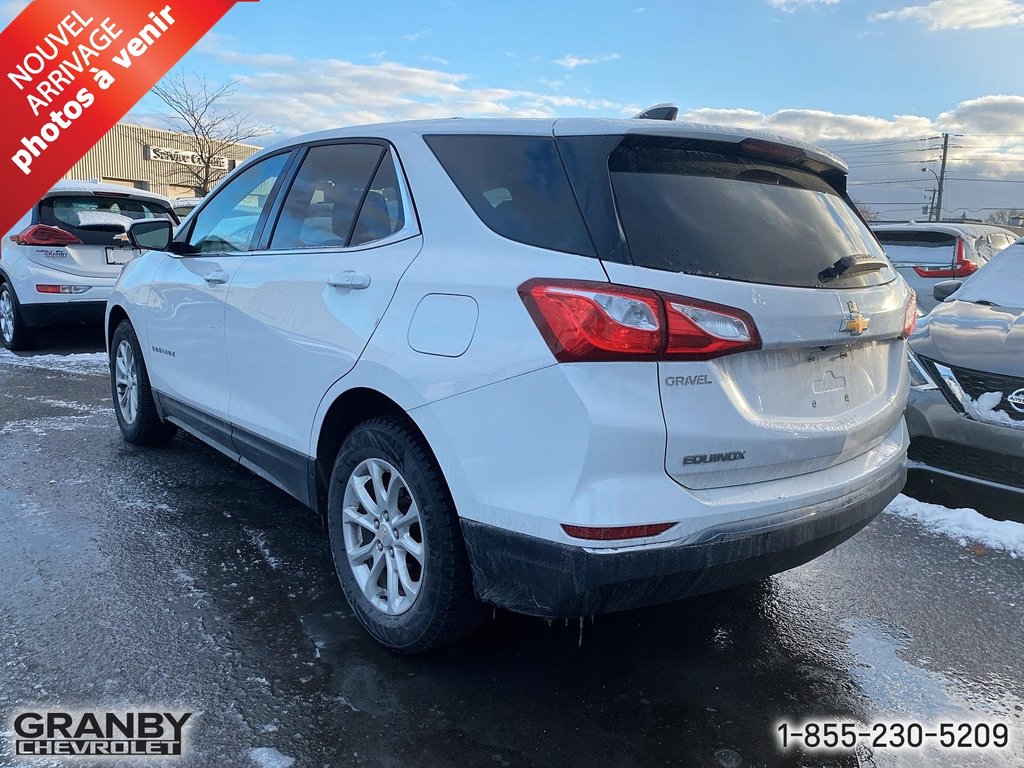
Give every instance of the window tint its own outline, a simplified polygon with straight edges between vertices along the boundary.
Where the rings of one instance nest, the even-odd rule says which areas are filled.
[[[40,223],[56,227],[76,235],[84,244],[113,246],[119,244],[114,239],[116,235],[124,233],[132,221],[145,218],[165,218],[175,222],[175,218],[167,207],[156,201],[133,200],[126,197],[97,195],[81,195],[77,196],[57,196],[44,199],[40,205]]]
[[[895,278],[892,269],[863,273],[823,283],[818,275],[844,257],[859,254],[885,259],[878,243],[848,203],[825,180],[813,173],[769,160],[680,147],[671,140],[648,137],[627,137],[612,151],[608,161],[615,198],[633,262],[639,266],[731,280],[800,287],[842,288],[878,284]]]
[[[287,162],[289,154],[283,153],[256,163],[228,181],[214,192],[214,196],[196,217],[189,239],[190,246],[197,252],[232,252],[249,250],[256,226],[273,189]]]
[[[359,214],[350,245],[357,246],[385,238],[401,230],[405,222],[405,215],[401,198],[401,192],[395,164],[393,160],[391,150],[388,150],[375,175]]]
[[[384,151],[384,147],[367,144],[337,144],[316,146],[310,149],[288,193],[270,244],[271,249],[286,249],[340,247],[346,246],[357,211],[371,177]]]
[[[463,196],[484,224],[498,234],[509,239],[547,249],[594,256],[593,248],[553,138],[524,136],[436,135],[424,137],[427,143]]]

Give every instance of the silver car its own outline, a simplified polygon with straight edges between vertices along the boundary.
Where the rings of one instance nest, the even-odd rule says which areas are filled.
[[[878,224],[871,227],[883,246],[889,259],[916,292],[922,313],[931,311],[938,303],[933,297],[933,286],[941,280],[968,278],[993,256],[1013,243],[1018,238],[1015,233],[997,226],[967,223],[924,223],[911,222],[904,224]]]
[[[910,357],[912,389],[906,417],[911,436],[908,467],[1024,494],[1024,239],[999,254],[967,281],[941,281],[935,288],[935,299],[942,302],[924,319],[911,339]]]

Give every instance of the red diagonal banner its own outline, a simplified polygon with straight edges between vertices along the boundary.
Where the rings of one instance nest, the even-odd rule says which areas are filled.
[[[0,101],[4,112],[0,125],[0,189],[5,190],[0,211],[0,233],[6,232],[108,131],[231,9],[236,0],[34,0],[0,35]]]

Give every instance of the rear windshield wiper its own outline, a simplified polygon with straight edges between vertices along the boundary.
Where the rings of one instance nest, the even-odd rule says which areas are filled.
[[[842,278],[881,270],[889,266],[887,262],[867,254],[852,254],[838,259],[831,267],[819,272],[818,277],[821,282],[826,282]]]

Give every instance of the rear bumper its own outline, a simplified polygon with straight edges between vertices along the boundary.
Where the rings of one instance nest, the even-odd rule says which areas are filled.
[[[598,551],[533,537],[465,519],[461,523],[473,569],[476,594],[481,600],[520,613],[550,618],[593,615],[668,602],[745,583],[804,564],[840,544],[870,522],[899,493],[906,481],[906,464],[902,459],[868,484],[835,499],[775,515],[688,539],[697,543]]]
[[[84,322],[101,324],[103,320],[106,306],[106,301],[75,301],[60,303],[32,303],[20,305],[20,310],[26,324],[31,327],[40,327],[63,322]]]

